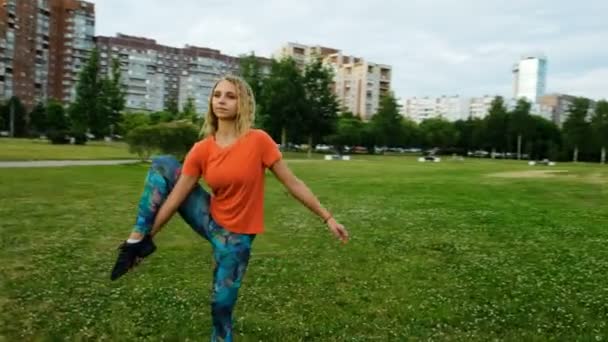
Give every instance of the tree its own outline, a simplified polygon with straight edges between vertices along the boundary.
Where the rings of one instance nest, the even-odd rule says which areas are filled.
[[[287,143],[287,136],[288,132],[293,134],[297,131],[306,110],[305,90],[303,85],[302,76],[295,62],[292,58],[285,58],[279,61],[273,61],[270,74],[264,84],[263,92],[264,94],[262,106],[263,111],[263,125],[273,137],[281,136],[280,142],[284,147]]]
[[[362,144],[363,125],[362,121],[357,117],[353,116],[353,114],[349,112],[345,112],[338,118],[336,131],[330,138],[330,142],[335,145],[339,153],[342,153],[344,146],[356,146]]]
[[[164,122],[167,122],[176,120],[178,118],[179,114],[179,110],[177,101],[174,97],[170,97],[168,101],[166,102],[164,111],[165,115],[165,120],[161,120]]]
[[[18,97],[13,96],[0,108],[2,112],[1,114],[4,125],[4,129],[12,133],[16,137],[24,137],[27,133],[26,109],[25,108]],[[12,132],[11,129],[11,120],[12,122]],[[11,117],[11,110],[12,112],[12,120]]]
[[[303,81],[305,93],[306,109],[302,114],[300,129],[302,133],[308,137],[308,154],[310,158],[313,142],[317,141],[323,137],[335,132],[337,121],[337,114],[339,106],[337,99],[330,87],[333,81],[333,75],[330,69],[323,66],[321,59],[317,58],[305,67]]]
[[[526,144],[527,152],[531,159],[541,159],[548,158],[552,160],[557,159],[557,149],[561,143],[561,135],[557,126],[551,121],[537,115],[531,115],[529,119],[528,130],[529,131]]]
[[[563,125],[563,132],[567,148],[573,151],[573,161],[577,163],[578,159],[579,149],[584,149],[589,139],[590,131],[590,126],[587,120],[590,104],[590,100],[582,97],[577,97],[572,103],[568,111],[568,115]]]
[[[458,133],[458,140],[455,145],[464,153],[475,150],[481,147],[483,143],[484,125],[484,121],[479,118],[469,118],[466,120],[459,120],[454,123],[454,127]]]
[[[594,114],[591,120],[591,127],[594,141],[597,147],[601,148],[600,161],[603,165],[606,161],[606,148],[608,145],[608,101],[604,100],[599,100],[596,105]]]
[[[107,110],[107,121],[110,129],[110,133],[113,134],[114,130],[118,130],[122,117],[121,113],[125,106],[125,92],[122,85],[121,76],[120,63],[115,57],[112,61],[111,72],[111,77],[102,79],[103,87],[103,97],[106,102],[104,110]]]
[[[376,151],[375,147],[380,143],[378,134],[377,129],[371,120],[367,122],[363,122],[363,125],[361,135],[361,142],[362,146],[366,148],[369,154],[374,154]]]
[[[70,126],[69,120],[65,112],[63,105],[58,101],[54,99],[50,99],[47,103],[46,111],[47,117],[48,122],[46,132],[54,131],[67,131]]]
[[[39,102],[32,110],[29,115],[29,123],[30,129],[34,132],[38,134],[46,134],[48,122],[47,118],[47,114],[46,109],[43,103]]]
[[[518,100],[516,106],[510,114],[509,117],[508,132],[509,138],[516,138],[517,144],[517,158],[521,160],[521,150],[523,141],[522,140],[524,136],[528,137],[531,133],[529,127],[530,129],[530,112],[531,104],[527,100],[522,98]]]
[[[76,100],[69,108],[68,112],[70,117],[72,134],[81,135],[88,131],[97,137],[102,137],[109,134],[113,134],[117,129],[122,117],[120,112],[124,109],[125,103],[125,95],[121,80],[121,76],[120,65],[117,59],[112,59],[111,72],[109,77],[100,75],[99,58],[99,52],[96,47],[91,53],[86,64],[80,73],[78,82],[76,88]]]
[[[170,122],[174,120],[174,118],[173,114],[166,111],[158,111],[156,112],[150,113],[149,117],[150,119],[150,124],[153,125],[160,123],[166,122]]]
[[[506,138],[507,134],[507,123],[508,117],[506,108],[502,97],[496,96],[492,102],[487,116],[484,118],[485,133],[483,138],[484,142],[484,147],[492,149],[493,152],[497,150],[504,151],[508,150]]]
[[[408,118],[403,118],[401,121],[402,125],[401,129],[402,129],[401,137],[399,145],[405,147],[413,147],[421,145],[421,133],[418,124],[414,121]]]
[[[146,113],[128,113],[123,115],[123,117],[119,126],[119,133],[125,136],[130,132],[136,128],[151,125],[150,115]]]
[[[71,130],[78,133],[83,133],[90,129],[92,134],[98,136],[104,131],[108,124],[107,112],[104,105],[106,101],[103,95],[103,85],[99,73],[99,52],[95,47],[90,55],[86,64],[80,73],[78,82],[76,88],[76,99],[69,109],[69,115],[71,122]]]
[[[249,84],[252,90],[257,102],[262,102],[263,76],[261,72],[259,63],[258,59],[253,52],[249,55],[240,57],[240,71],[241,75],[245,81]]]
[[[264,80],[265,79],[260,69],[260,64],[253,51],[251,54],[240,58],[240,73],[244,80],[250,85],[256,101],[255,126],[263,129],[267,129],[268,121],[268,116],[263,109],[265,102],[263,98]]]
[[[420,130],[423,137],[423,142],[425,147],[445,149],[453,146],[457,143],[458,137],[458,132],[452,123],[440,117],[436,118],[432,118],[423,120],[420,125]]]
[[[390,93],[380,99],[380,106],[378,111],[371,119],[376,136],[376,143],[385,146],[398,146],[402,140],[401,134],[403,133],[402,118],[400,114],[399,106],[395,98],[392,93]]]
[[[179,118],[177,119],[190,121],[192,123],[196,123],[198,116],[196,110],[196,108],[193,97],[188,97],[186,103],[185,103],[181,113],[179,113]]]

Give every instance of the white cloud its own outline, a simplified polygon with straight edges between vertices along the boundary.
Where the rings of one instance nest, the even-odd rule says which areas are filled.
[[[552,84],[551,90],[558,92],[579,96],[585,96],[596,100],[603,99],[608,99],[608,67],[604,68],[600,68],[587,71],[581,74],[577,73],[573,73],[559,74],[554,77],[548,77],[548,83]]]

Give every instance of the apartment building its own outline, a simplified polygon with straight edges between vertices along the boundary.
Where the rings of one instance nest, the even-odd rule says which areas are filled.
[[[432,118],[438,116],[436,112],[436,98],[432,97],[414,97],[406,99],[404,104],[403,111],[404,116],[408,117],[414,121],[418,123],[422,122],[426,119]]]
[[[167,101],[178,98],[180,71],[185,63],[181,58],[179,49],[157,44],[155,40],[141,37],[131,36],[119,33],[116,37],[96,36],[96,44],[100,54],[100,63],[101,73],[107,75],[111,74],[111,67],[114,59],[118,60],[120,65],[122,82],[125,90],[125,108],[129,110],[142,110],[159,111],[163,109]]]
[[[334,73],[334,82],[333,89],[342,106],[349,111],[365,120],[369,120],[379,109],[381,96],[389,95],[391,78],[391,67],[387,65],[378,64],[365,61],[361,58],[350,56],[346,56],[339,52],[328,55],[324,59],[324,63],[332,68]]]
[[[304,69],[305,65],[311,63],[316,58],[323,58],[329,55],[341,52],[337,49],[331,48],[318,45],[312,46],[296,43],[288,42],[273,53],[271,58],[278,59],[286,57],[291,57],[295,61],[297,66],[302,70]]]
[[[199,112],[206,112],[212,88],[217,79],[226,74],[237,74],[239,69],[239,59],[234,57],[221,54],[219,50],[191,46],[187,46],[180,50],[182,58],[187,62],[181,70],[180,80],[179,105],[181,109],[190,97],[193,99],[196,107]]]
[[[73,0],[6,0],[0,8],[0,95],[5,99],[14,96],[18,96],[27,108],[31,108],[38,102],[43,102],[50,97],[65,101],[73,100],[78,74],[94,45],[95,16],[94,5],[88,2]]]
[[[559,127],[561,127],[566,119],[567,118],[569,109],[576,97],[574,96],[563,94],[547,94],[539,98],[539,103],[547,108],[550,114],[550,119]]]
[[[302,68],[316,58],[322,58],[324,64],[332,68],[334,76],[334,82],[332,88],[342,107],[365,120],[368,120],[378,111],[381,97],[388,94],[391,90],[392,68],[387,65],[368,62],[362,58],[345,55],[337,49],[319,46],[311,46],[294,43],[287,43],[273,54],[274,59],[278,59],[289,56],[293,58],[298,66]]]
[[[100,50],[102,73],[110,73],[113,58],[117,58],[120,62],[123,82],[126,94],[126,108],[130,110],[161,111],[171,99],[177,100],[180,110],[184,105],[189,97],[193,98],[197,111],[204,112],[207,107],[211,89],[215,81],[223,75],[238,72],[239,58],[225,55],[218,50],[187,45],[183,49],[161,45],[152,39],[127,35],[118,33],[116,37],[97,37],[97,45]]]
[[[42,102],[51,97],[61,100],[71,100],[79,69],[94,46],[95,13],[93,4],[85,1],[69,0],[4,0],[0,9],[0,95],[5,99],[15,96],[19,97],[27,108],[31,108],[38,102]]]
[[[414,97],[406,99],[403,112],[406,116],[419,123],[426,119],[438,117],[441,117],[449,121],[455,121],[468,118],[470,104],[469,99],[463,98],[458,95],[450,96],[444,95],[440,97]]]
[[[78,76],[88,59],[91,52],[95,46],[95,13],[93,4],[85,1],[69,0],[50,0],[51,18],[51,29],[49,49],[50,56],[48,77],[49,83],[49,96],[67,102],[75,100],[76,87],[78,80]]]
[[[48,44],[46,49],[36,50],[36,42],[38,29],[37,18],[48,23],[50,14],[47,10],[45,14],[38,15],[39,9],[37,1],[28,1],[6,0],[0,7],[0,92],[4,99],[17,95],[27,107],[32,107],[36,100],[47,94],[42,82],[36,83],[35,76],[42,67],[41,63],[36,64],[36,55],[48,54]],[[48,40],[49,30],[40,28],[41,36],[45,34]]]
[[[495,96],[485,95],[481,97],[471,97],[469,105],[469,117],[474,118],[478,118],[482,119],[487,116],[491,107],[491,104],[495,97]]]

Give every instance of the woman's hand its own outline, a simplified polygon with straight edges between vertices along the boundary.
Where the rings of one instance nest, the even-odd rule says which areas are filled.
[[[326,223],[329,229],[334,235],[337,238],[341,240],[343,244],[347,244],[349,236],[347,231],[343,225],[339,223],[332,217],[332,218],[328,219]]]

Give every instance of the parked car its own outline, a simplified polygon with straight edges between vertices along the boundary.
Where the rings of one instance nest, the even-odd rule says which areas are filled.
[[[426,155],[428,156],[419,157],[418,160],[420,162],[440,162],[441,160],[441,158],[433,155]]]
[[[556,164],[556,163],[551,161],[548,159],[542,159],[544,160],[536,161],[530,161],[529,160],[528,165],[533,166],[537,165],[546,166],[555,166]]]

